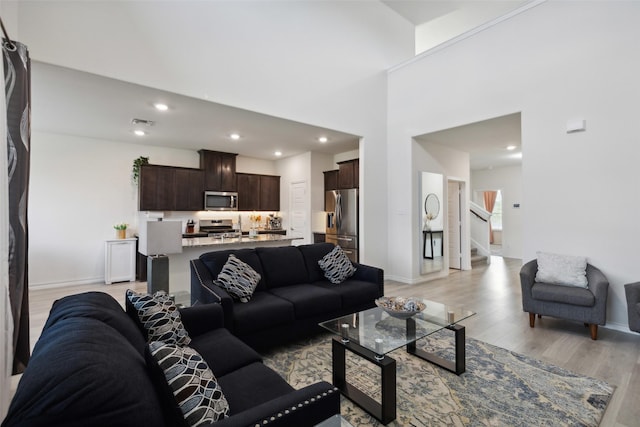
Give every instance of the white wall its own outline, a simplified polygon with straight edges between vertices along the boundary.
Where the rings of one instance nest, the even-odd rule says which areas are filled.
[[[361,206],[366,215],[361,223],[365,246],[361,254],[362,261],[385,268],[386,258],[386,209],[386,69],[413,56],[413,26],[380,2],[347,2],[339,1],[305,2],[220,1],[214,2],[91,2],[33,1],[19,3],[19,27],[21,40],[29,45],[34,60],[60,65],[281,117],[361,135]]]
[[[623,285],[640,277],[637,253],[640,224],[636,219],[640,206],[640,194],[637,190],[640,174],[637,162],[640,152],[635,125],[638,113],[637,102],[640,92],[640,58],[636,45],[640,37],[640,3],[631,1],[609,2],[571,2],[549,1],[484,31],[397,69],[389,74],[389,133],[390,159],[398,170],[410,169],[408,136],[522,111],[522,138],[523,152],[522,183],[523,259],[532,259],[539,250],[587,256],[590,262],[601,268],[610,281],[607,324],[627,328],[627,315]],[[587,132],[566,135],[565,124],[571,118],[587,119]],[[394,188],[411,187],[410,175],[401,171],[396,179],[390,177]],[[390,251],[398,251],[411,243],[405,234],[403,239],[390,241]]]
[[[122,222],[130,224],[129,236],[135,231],[138,219],[137,190],[131,179],[131,170],[134,158],[148,155],[150,163],[176,166],[199,167],[199,153],[189,150],[170,149],[61,135],[32,132],[31,169],[29,200],[29,266],[30,286],[61,283],[86,283],[104,281],[104,240],[115,237],[114,224]]]
[[[471,178],[472,194],[477,191],[481,191],[500,190],[502,194],[503,217],[503,231],[501,232],[502,246],[502,256],[512,258],[522,258],[523,241],[522,202],[522,166],[510,166],[508,167],[497,167],[490,170],[477,170],[471,172]],[[520,208],[514,208],[513,204],[520,204]]]

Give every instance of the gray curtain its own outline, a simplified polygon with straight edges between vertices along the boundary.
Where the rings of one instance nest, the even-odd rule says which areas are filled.
[[[27,210],[30,162],[30,82],[30,59],[26,46],[18,42],[3,40],[3,62],[5,81],[6,104],[9,202],[9,295],[14,325],[13,344],[14,353],[13,360],[13,374],[23,372],[28,362],[30,355],[28,289],[28,241]]]

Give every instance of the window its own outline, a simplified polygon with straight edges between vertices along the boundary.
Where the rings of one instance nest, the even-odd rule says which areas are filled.
[[[502,230],[502,195],[500,190],[498,190],[497,193],[491,218],[491,225],[493,230]]]

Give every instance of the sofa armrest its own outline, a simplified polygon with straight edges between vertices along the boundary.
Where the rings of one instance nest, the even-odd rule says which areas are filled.
[[[384,270],[379,268],[367,265],[357,263],[353,263],[356,268],[356,271],[352,277],[353,279],[365,281],[374,283],[378,284],[379,288],[379,295],[380,297],[384,295]]]
[[[186,329],[190,336],[197,336],[212,330],[225,327],[223,308],[220,304],[200,304],[198,305],[179,309],[182,321]]]
[[[199,259],[194,259],[190,261],[191,281],[191,296],[192,304],[208,304],[213,303],[222,305],[224,314],[225,327],[232,331],[233,319],[233,300],[229,294],[223,289],[216,285],[212,276],[209,270],[203,262]]]
[[[300,427],[311,427],[332,416],[340,413],[340,392],[332,385],[327,382],[323,381],[292,392],[222,420],[215,422],[216,427],[246,426],[289,427],[293,426]]]
[[[523,309],[525,311],[529,311],[533,309],[534,303],[532,293],[532,288],[534,284],[537,271],[537,259],[533,259],[522,266],[519,274],[520,275],[521,293]]]
[[[588,263],[586,271],[586,276],[589,290],[593,293],[596,299],[596,303],[603,301],[606,305],[607,296],[608,292],[609,282],[605,275],[601,271],[601,270],[589,264]]]

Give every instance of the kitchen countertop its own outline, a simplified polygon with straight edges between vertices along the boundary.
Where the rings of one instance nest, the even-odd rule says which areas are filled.
[[[262,242],[289,242],[293,240],[302,239],[299,237],[288,237],[284,235],[274,234],[261,234],[252,238],[244,236],[242,237],[227,238],[205,237],[183,238],[182,243],[183,248],[194,247],[212,246],[231,245],[243,245],[250,246]]]

